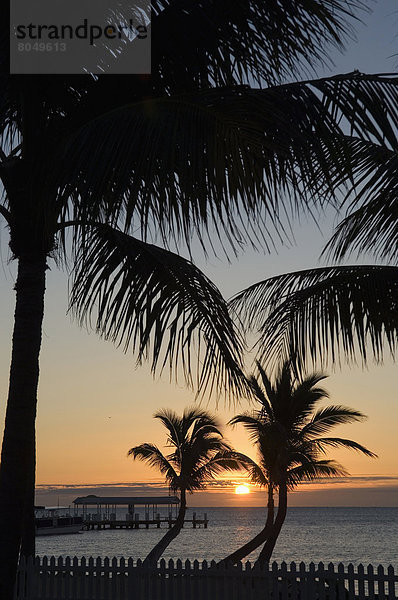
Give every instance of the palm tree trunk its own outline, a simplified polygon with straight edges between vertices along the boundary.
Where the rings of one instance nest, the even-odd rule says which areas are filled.
[[[265,543],[271,531],[274,521],[274,507],[273,490],[272,486],[268,486],[267,519],[264,528],[251,540],[234,552],[225,558],[223,562],[229,562],[234,564],[241,560],[260,546]]]
[[[269,562],[277,540],[286,517],[287,511],[287,487],[286,483],[281,483],[279,487],[279,495],[277,515],[269,536],[260,553],[258,560],[260,562]]]
[[[167,532],[155,546],[147,556],[145,560],[151,563],[156,563],[169,545],[177,536],[180,532],[183,527],[185,518],[186,510],[186,493],[185,489],[181,489],[181,493],[180,506],[178,515],[176,521],[172,527]]]
[[[18,275],[16,285],[16,303],[8,399],[1,457],[0,485],[0,597],[4,600],[12,600],[15,579],[19,556],[21,551],[26,555],[34,555],[35,549],[33,508],[36,460],[35,455],[35,425],[38,381],[39,377],[39,356],[41,344],[45,286],[46,256],[41,253],[37,255],[24,255],[19,257]]]

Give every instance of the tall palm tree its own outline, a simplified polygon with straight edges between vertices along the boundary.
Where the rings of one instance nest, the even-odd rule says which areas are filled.
[[[0,476],[0,589],[3,598],[11,598],[19,552],[34,554],[33,503],[35,475],[35,422],[46,270],[53,259],[59,264],[69,261],[73,281],[71,304],[79,319],[87,319],[98,333],[126,348],[131,345],[140,359],[151,358],[153,367],[174,366],[180,356],[187,383],[240,391],[243,385],[239,369],[240,344],[217,289],[189,262],[168,250],[197,234],[204,248],[209,249],[215,236],[228,240],[226,252],[250,239],[265,247],[272,244],[275,230],[283,236],[280,213],[304,205],[321,190],[323,198],[333,195],[335,186],[352,176],[344,159],[346,141],[330,98],[345,84],[355,94],[364,89],[369,92],[368,104],[348,107],[346,116],[359,133],[364,114],[378,113],[381,105],[391,106],[396,84],[388,78],[351,75],[284,85],[284,80],[325,59],[330,44],[340,47],[362,2],[341,0],[281,4],[251,0],[235,3],[181,0],[155,0],[152,4],[152,76],[69,76],[7,76],[8,18],[4,18],[0,32],[1,66],[0,107],[0,174],[4,187],[0,212],[9,229],[12,258],[18,261],[14,334]],[[197,381],[193,381],[191,355],[194,330],[202,341]],[[278,192],[286,193],[287,204],[279,203]],[[147,243],[157,237],[164,249]],[[261,85],[263,89],[249,89],[248,81]]]
[[[340,405],[333,405],[317,408],[320,402],[329,396],[326,390],[317,385],[327,376],[318,372],[300,378],[296,374],[290,361],[286,361],[281,367],[274,380],[270,379],[261,365],[257,363],[258,377],[252,375],[249,380],[254,399],[261,405],[258,409],[240,414],[231,419],[230,423],[234,425],[240,423],[246,428],[257,450],[259,462],[252,470],[255,482],[268,487],[268,498],[269,508],[273,519],[273,492],[278,490],[278,509],[275,519],[255,538],[256,542],[255,546],[249,543],[225,559],[236,562],[260,545],[264,543],[258,560],[269,562],[271,556],[286,516],[288,491],[294,488],[302,481],[311,481],[319,477],[333,477],[347,475],[345,469],[335,461],[321,458],[329,448],[345,448],[357,451],[371,457],[377,456],[358,442],[344,438],[324,436],[335,426],[359,421],[366,417],[360,412]]]
[[[181,418],[173,411],[164,409],[156,413],[154,417],[160,420],[167,430],[167,445],[172,451],[166,455],[154,444],[146,443],[133,447],[128,451],[128,455],[146,462],[164,475],[167,483],[172,491],[180,493],[180,505],[178,515],[174,524],[166,533],[150,552],[145,559],[151,562],[156,562],[171,542],[180,532],[184,523],[187,505],[186,494],[204,488],[208,482],[225,470],[239,470],[242,466],[239,457],[223,439],[218,421],[207,412],[196,408],[186,408]]]

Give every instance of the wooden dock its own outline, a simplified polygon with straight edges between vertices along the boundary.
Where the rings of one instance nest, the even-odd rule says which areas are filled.
[[[172,527],[176,521],[176,518],[161,517],[158,514],[154,519],[146,518],[142,519],[137,513],[134,519],[125,519],[127,520],[105,518],[105,519],[92,518],[84,520],[84,529],[88,530],[113,529],[138,529],[142,527],[149,529],[150,526],[160,528],[163,526]],[[207,529],[208,525],[208,520],[206,512],[203,518],[197,518],[196,513],[193,513],[193,518],[184,520],[184,524],[192,524],[192,528],[194,529],[202,527]]]

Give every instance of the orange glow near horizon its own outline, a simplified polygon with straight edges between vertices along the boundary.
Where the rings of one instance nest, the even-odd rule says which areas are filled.
[[[245,495],[250,493],[250,488],[245,484],[241,484],[235,487],[235,494],[240,495]]]

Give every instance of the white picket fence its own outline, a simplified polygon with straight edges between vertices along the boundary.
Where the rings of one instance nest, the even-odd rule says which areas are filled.
[[[235,566],[211,562],[169,561],[161,560],[156,567],[132,559],[56,558],[39,557],[21,562],[18,573],[14,600],[267,600],[393,600],[397,599],[398,578],[392,566],[384,567],[341,565],[337,566],[311,563],[307,566],[303,563],[259,565],[249,562]]]

